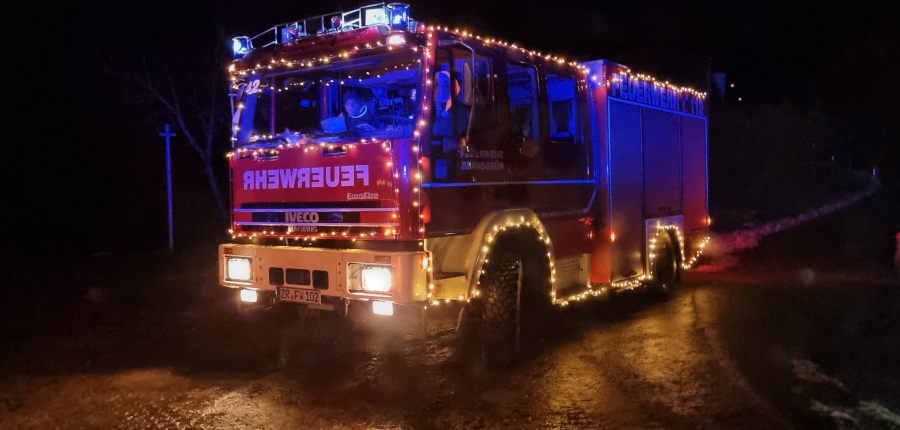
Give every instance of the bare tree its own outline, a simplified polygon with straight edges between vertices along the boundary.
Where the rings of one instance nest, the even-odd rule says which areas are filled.
[[[228,83],[223,66],[227,62],[225,50],[222,43],[217,43],[211,54],[201,53],[195,57],[196,63],[186,68],[190,72],[177,74],[178,80],[174,77],[165,57],[159,54],[149,61],[147,54],[140,54],[133,67],[126,69],[118,68],[117,75],[124,76],[141,93],[149,97],[146,101],[159,107],[159,112],[175,123],[180,133],[202,161],[210,189],[217,206],[217,213],[222,220],[228,219],[228,210],[214,166],[215,147],[217,142],[227,141],[228,134],[227,127],[229,117],[228,98]]]

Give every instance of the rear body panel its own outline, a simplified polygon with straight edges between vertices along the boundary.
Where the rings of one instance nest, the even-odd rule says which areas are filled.
[[[606,186],[601,186],[607,208],[599,208],[598,225],[609,225],[601,235],[606,240],[598,242],[592,254],[592,282],[614,284],[649,276],[648,243],[659,228],[667,227],[675,230],[683,252],[689,255],[708,235],[707,174],[707,121],[703,95],[685,88],[678,88],[642,75],[634,75],[625,67],[606,60],[587,62],[591,84],[592,108],[599,133],[595,137]]]

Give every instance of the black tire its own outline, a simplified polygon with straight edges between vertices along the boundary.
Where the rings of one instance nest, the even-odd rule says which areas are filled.
[[[679,274],[673,245],[667,240],[662,240],[657,243],[661,243],[660,247],[655,250],[655,257],[653,260],[653,279],[649,285],[649,291],[655,298],[663,300],[667,299],[672,295],[675,285],[678,281]]]
[[[470,302],[462,309],[459,317],[457,331],[459,335],[459,346],[456,351],[459,357],[480,357],[481,351],[481,329],[483,325],[483,300],[479,299]]]
[[[521,258],[510,252],[491,257],[489,265],[484,266],[485,273],[481,276],[480,287],[484,295],[481,308],[482,318],[481,342],[486,365],[493,370],[508,368],[516,359],[520,344],[521,316],[520,296],[522,280],[522,271]]]

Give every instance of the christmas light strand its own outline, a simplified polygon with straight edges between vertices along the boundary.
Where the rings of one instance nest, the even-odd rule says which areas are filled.
[[[700,243],[699,248],[702,248],[693,253],[691,260],[685,263],[684,253],[685,245],[685,240],[680,228],[676,225],[657,225],[657,233],[654,238],[651,238],[649,246],[650,270],[649,274],[642,275],[637,277],[621,281],[611,283],[609,288],[618,289],[628,289],[643,286],[654,279],[654,262],[656,245],[660,236],[666,232],[675,231],[681,254],[682,268],[686,270],[691,268],[700,256],[704,247],[710,240],[709,236],[704,236]],[[588,299],[603,296],[607,293],[607,289],[602,287],[595,290],[593,285],[589,284],[586,291],[576,294],[570,296],[565,299],[555,300],[554,303],[564,307],[569,305],[573,302],[577,302]]]

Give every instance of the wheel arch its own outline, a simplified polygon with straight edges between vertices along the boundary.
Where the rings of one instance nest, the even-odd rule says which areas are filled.
[[[518,208],[487,213],[469,234],[430,239],[426,240],[426,250],[432,253],[435,271],[464,273],[469,286],[468,290],[471,296],[477,289],[485,261],[498,246],[506,249],[510,246],[529,244],[525,249],[532,250],[541,249],[542,260],[546,263],[550,276],[550,295],[555,294],[555,256],[552,242],[545,227],[536,213],[529,208]]]

